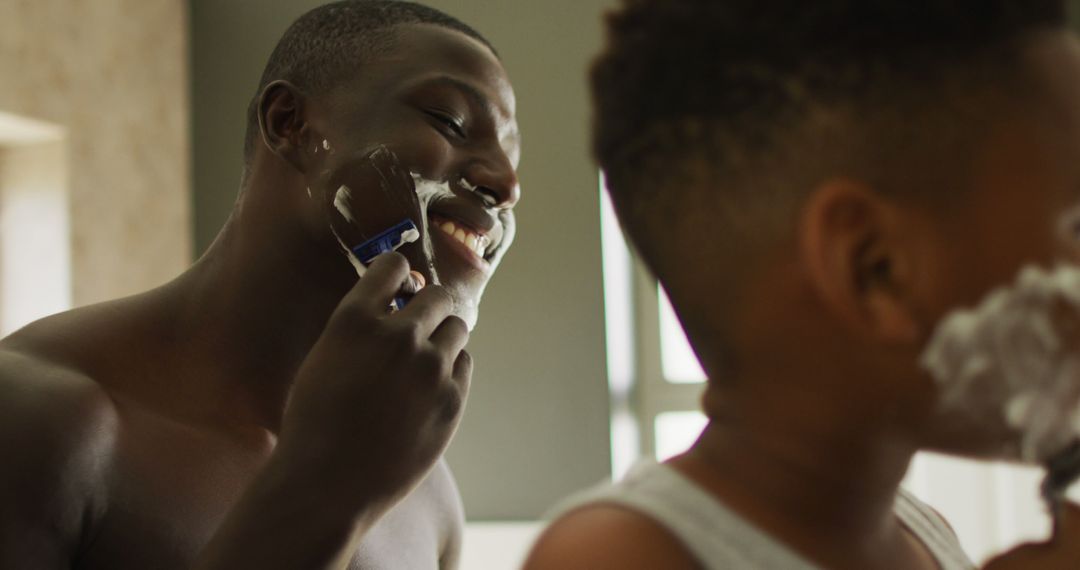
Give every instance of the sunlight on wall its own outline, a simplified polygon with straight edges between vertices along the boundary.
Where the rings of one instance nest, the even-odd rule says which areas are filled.
[[[71,308],[71,262],[66,149],[63,129],[53,125],[0,112],[0,335],[6,335],[36,319]]]
[[[0,112],[0,146],[26,146],[59,141],[64,138],[64,130],[59,126],[9,113]]]

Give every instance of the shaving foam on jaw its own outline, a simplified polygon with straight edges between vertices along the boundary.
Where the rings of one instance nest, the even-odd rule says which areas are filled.
[[[1080,437],[1080,267],[1064,264],[1049,271],[1033,266],[1025,267],[1014,284],[994,290],[976,308],[953,312],[943,319],[921,357],[921,363],[938,382],[941,392],[940,405],[946,414],[965,417],[977,425],[1004,425],[1017,434],[1017,441],[1011,442],[1003,458],[1044,464]]]

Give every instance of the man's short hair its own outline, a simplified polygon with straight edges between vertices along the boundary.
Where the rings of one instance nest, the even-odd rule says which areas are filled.
[[[988,100],[1002,101],[1021,92],[1023,41],[1040,31],[1065,28],[1067,0],[624,0],[622,8],[608,17],[608,44],[590,74],[595,105],[594,152],[606,174],[611,195],[627,232],[655,271],[663,253],[650,251],[654,238],[660,240],[688,226],[682,218],[695,212],[712,217],[695,230],[743,252],[764,233],[790,230],[791,203],[825,177],[851,175],[883,189],[893,186],[918,187],[911,171],[921,156],[958,160],[963,145],[987,120]]]
[[[416,3],[399,0],[340,0],[316,8],[301,16],[287,29],[269,58],[254,96],[249,106],[245,153],[245,162],[250,160],[259,132],[257,112],[258,100],[265,87],[276,80],[286,80],[308,93],[327,92],[355,75],[355,71],[367,58],[389,52],[395,45],[395,27],[412,24],[430,24],[460,32],[481,42],[495,53],[494,47],[472,27],[438,10]]]

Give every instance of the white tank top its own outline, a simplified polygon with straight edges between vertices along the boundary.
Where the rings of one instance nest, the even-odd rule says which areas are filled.
[[[693,482],[671,467],[653,462],[642,462],[635,466],[620,483],[600,486],[572,497],[555,509],[555,516],[591,504],[602,503],[623,506],[649,517],[670,531],[706,569],[729,570],[821,570],[726,507]],[[912,496],[901,490],[895,505],[895,513],[904,525],[923,542],[938,562],[941,570],[970,570],[975,567],[964,553],[953,532],[935,512]]]

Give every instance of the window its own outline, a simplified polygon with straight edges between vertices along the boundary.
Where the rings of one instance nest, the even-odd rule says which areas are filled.
[[[696,411],[683,411],[681,412],[666,412],[658,414],[653,422],[655,447],[654,454],[657,460],[662,461],[681,453],[688,449],[694,442],[706,425],[707,419],[703,413]]]
[[[707,421],[698,408],[705,376],[666,297],[629,251],[606,193],[601,190],[605,301],[609,381],[612,398],[612,462],[615,477],[621,477],[635,461],[644,456],[663,460],[683,451],[696,440]]]
[[[690,345],[667,296],[660,287],[656,287],[661,368],[660,382],[654,382],[653,394],[671,401],[667,411],[658,411],[651,421],[653,429],[653,456],[658,460],[665,460],[684,451],[690,447],[707,424],[707,418],[699,409],[699,393],[704,387],[707,377]],[[694,395],[693,401],[685,401],[691,394],[682,387],[693,387]]]
[[[658,288],[661,350],[663,377],[669,382],[680,384],[700,384],[706,382],[706,375],[692,349],[668,299],[662,288]]]

